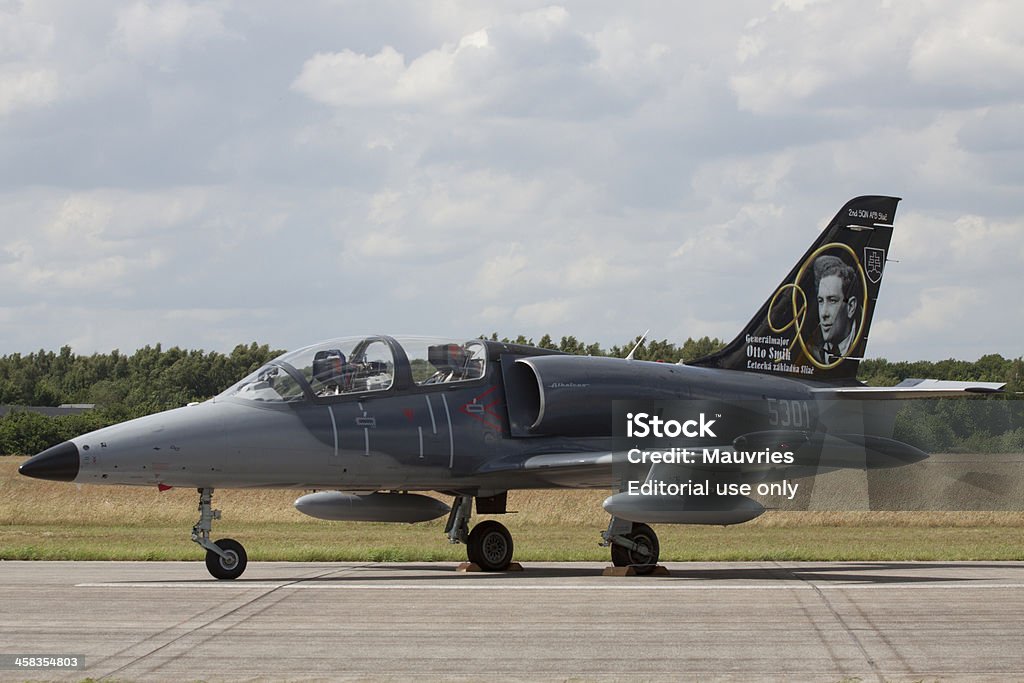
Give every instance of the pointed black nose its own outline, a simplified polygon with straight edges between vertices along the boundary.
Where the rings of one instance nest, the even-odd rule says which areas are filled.
[[[72,481],[78,476],[80,463],[78,448],[70,441],[49,448],[31,458],[19,467],[19,474],[35,478],[58,481]]]

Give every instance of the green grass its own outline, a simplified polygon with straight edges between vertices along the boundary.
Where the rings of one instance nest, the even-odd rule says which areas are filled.
[[[1011,527],[917,527],[863,526],[839,527],[809,526],[770,527],[749,525],[725,528],[658,526],[663,561],[867,560],[1024,560],[1023,530]],[[244,543],[252,559],[291,561],[457,561],[465,559],[465,548],[448,544],[439,525],[395,525],[360,523],[223,523],[217,527],[215,537],[233,537]],[[146,525],[130,526],[81,524],[57,526],[40,524],[0,526],[0,560],[197,560],[203,552],[188,539],[188,526]],[[516,558],[521,561],[606,561],[608,550],[598,546],[599,528],[542,525],[515,530]]]
[[[749,524],[727,527],[658,525],[663,561],[762,560],[1024,560],[1024,513],[936,512],[805,512],[801,513],[768,513]],[[195,490],[174,490],[159,494],[155,488],[83,486],[25,479],[15,473],[22,458],[0,458],[0,560],[198,560],[203,553],[188,537],[197,516]],[[223,509],[224,519],[215,523],[214,538],[233,537],[244,544],[252,560],[317,561],[462,561],[466,549],[448,544],[443,532],[443,520],[414,525],[326,522],[302,516],[290,505],[300,491],[216,491],[214,506]],[[532,491],[510,493],[510,507],[520,513],[499,517],[513,532],[519,561],[607,561],[608,550],[597,545],[608,517],[600,507],[606,491]]]

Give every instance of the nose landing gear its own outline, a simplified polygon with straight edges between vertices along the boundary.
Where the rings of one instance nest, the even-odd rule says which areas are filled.
[[[244,572],[247,564],[247,555],[243,545],[232,539],[221,539],[215,542],[210,540],[213,520],[221,519],[221,511],[212,509],[212,488],[199,488],[200,497],[199,508],[200,518],[192,529],[191,539],[207,551],[205,561],[208,570],[216,579],[229,580],[237,578]]]

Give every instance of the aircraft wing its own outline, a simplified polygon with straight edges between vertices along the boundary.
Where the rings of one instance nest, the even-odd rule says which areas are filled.
[[[613,455],[610,451],[596,452],[552,453],[532,456],[523,461],[489,463],[486,467],[480,470],[481,474],[500,473],[507,477],[516,473],[557,486],[573,488],[591,488],[610,487],[614,479],[612,470]]]
[[[901,399],[953,397],[966,394],[988,394],[1001,392],[1006,383],[990,382],[972,382],[929,379],[907,379],[892,387],[855,386],[851,387],[827,387],[811,389],[816,397],[826,399],[890,400]]]
[[[612,468],[613,456],[611,452],[583,452],[579,453],[562,453],[537,455],[529,458],[523,463],[523,469],[543,479],[560,486],[583,488],[610,486],[613,479]]]

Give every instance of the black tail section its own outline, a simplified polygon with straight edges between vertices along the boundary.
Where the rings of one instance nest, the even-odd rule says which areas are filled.
[[[853,199],[842,208],[740,334],[721,351],[694,361],[693,365],[778,374],[809,379],[840,382],[855,378],[866,344],[887,256],[898,198],[879,196],[866,196]]]

